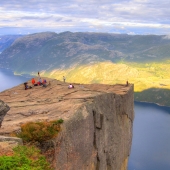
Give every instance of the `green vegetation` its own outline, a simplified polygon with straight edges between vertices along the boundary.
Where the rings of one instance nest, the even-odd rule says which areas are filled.
[[[28,142],[36,142],[34,141],[42,142],[53,138],[57,136],[58,133],[61,129],[60,124],[63,123],[63,120],[61,119],[58,120],[46,122],[30,122],[26,123],[21,126],[21,132],[18,134],[15,135],[23,139],[23,141]]]
[[[0,170],[52,170],[52,169],[49,164],[46,160],[44,156],[40,154],[40,150],[33,146],[19,146],[13,149],[14,153],[14,154],[10,156],[1,156],[0,159]]]
[[[25,144],[24,146],[19,146],[13,149],[14,150],[14,154],[10,156],[1,156],[0,159],[0,170],[52,170],[52,168],[46,160],[45,156],[41,154],[39,149],[34,146],[29,146],[28,143],[33,145],[37,142],[41,143],[45,141],[49,140],[57,136],[58,133],[61,129],[60,125],[64,121],[61,119],[58,120],[41,122],[29,122],[22,125],[21,126],[21,132],[17,134],[11,134],[21,138],[22,138]]]

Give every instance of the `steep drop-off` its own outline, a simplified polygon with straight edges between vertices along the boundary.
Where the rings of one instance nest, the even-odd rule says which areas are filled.
[[[41,145],[42,150],[46,155],[55,168],[57,170],[106,170],[123,170],[127,169],[127,163],[130,152],[132,137],[132,130],[134,115],[134,110],[133,85],[102,85],[97,84],[85,85],[75,84],[75,89],[68,89],[68,83],[65,83],[47,78],[47,81],[51,83],[45,88],[40,86],[25,90],[22,84],[18,86],[0,93],[0,98],[4,100],[10,107],[10,110],[6,116],[2,124],[2,128],[0,130],[0,135],[8,136],[12,132],[20,132],[20,125],[29,121],[47,121],[61,118],[65,121],[62,126],[62,130],[57,137],[50,141],[47,141]]]

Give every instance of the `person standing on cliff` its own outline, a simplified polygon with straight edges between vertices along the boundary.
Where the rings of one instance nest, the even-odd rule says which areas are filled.
[[[38,70],[38,76],[40,79],[40,74]]]
[[[128,79],[126,82],[126,86],[130,85],[129,84]]]
[[[63,83],[64,81],[64,84],[66,79],[64,75],[63,77]]]

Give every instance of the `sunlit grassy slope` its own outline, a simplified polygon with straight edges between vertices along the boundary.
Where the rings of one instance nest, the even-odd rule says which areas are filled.
[[[80,83],[93,83],[112,84],[121,83],[125,84],[128,79],[128,83],[133,83],[134,85],[135,92],[140,92],[147,89],[152,88],[165,88],[170,89],[170,61],[165,61],[167,62],[159,63],[132,63],[124,62],[117,63],[107,62],[103,62],[92,64],[85,65],[74,67],[71,68],[66,70],[62,70],[58,69],[49,71],[45,71],[41,73],[42,76],[46,76],[60,80],[62,80],[62,77],[65,76],[67,82]]]

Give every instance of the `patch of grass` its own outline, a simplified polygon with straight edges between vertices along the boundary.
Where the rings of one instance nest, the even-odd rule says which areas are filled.
[[[37,141],[41,143],[42,142],[53,138],[57,136],[58,133],[61,129],[60,124],[63,123],[63,120],[61,119],[53,121],[46,122],[48,121],[42,122],[29,122],[22,125],[21,126],[21,132],[15,135],[18,137],[22,138],[24,142],[35,142]]]
[[[51,166],[50,165],[46,160],[44,156],[40,154],[40,150],[33,146],[19,146],[13,149],[15,153],[11,156],[1,156],[0,159],[0,170],[52,170]]]

